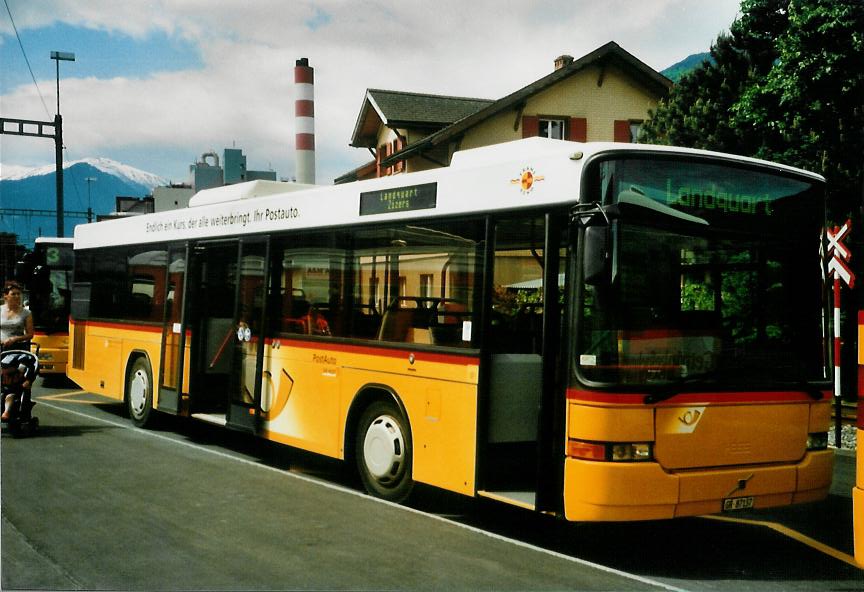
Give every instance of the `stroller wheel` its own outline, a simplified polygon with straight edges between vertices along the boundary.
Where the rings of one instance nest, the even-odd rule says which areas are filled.
[[[10,424],[10,432],[13,437],[25,437],[34,435],[37,431],[39,426],[38,418],[33,418],[25,422],[15,422]]]

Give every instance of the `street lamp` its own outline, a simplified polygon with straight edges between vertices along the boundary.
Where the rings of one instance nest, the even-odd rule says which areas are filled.
[[[55,60],[56,66],[57,95],[57,113],[59,116],[60,110],[60,103],[59,80],[59,61],[75,61],[75,54],[70,52],[51,51],[50,55],[51,59]]]
[[[62,150],[63,146],[62,135],[62,117],[60,113],[59,68],[59,61],[75,61],[75,57],[74,53],[67,52],[51,51],[50,58],[56,61],[57,99],[57,111],[55,115],[54,125],[55,129],[55,149],[57,208],[57,237],[64,237],[63,178],[63,159]]]
[[[91,194],[91,183],[97,180],[95,177],[88,177],[84,179],[87,183],[88,191],[88,198],[87,219],[88,223],[92,222]]]

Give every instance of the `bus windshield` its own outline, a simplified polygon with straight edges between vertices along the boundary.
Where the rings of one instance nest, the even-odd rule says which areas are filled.
[[[606,247],[609,263],[601,281],[586,276],[581,288],[574,378],[590,385],[645,387],[706,383],[715,388],[780,388],[827,380],[824,332],[825,292],[821,274],[820,235],[825,216],[822,184],[814,179],[740,165],[642,155],[594,162],[587,175],[588,200],[617,206],[618,217],[608,225]]]
[[[68,320],[71,303],[71,290],[73,263],[73,246],[71,242],[40,242],[36,243],[34,250],[37,267],[29,286],[29,307],[33,312],[35,329],[49,333],[68,330]]]

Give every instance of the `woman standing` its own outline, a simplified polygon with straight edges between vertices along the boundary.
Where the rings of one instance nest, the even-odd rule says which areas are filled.
[[[4,287],[3,295],[4,303],[0,307],[0,351],[18,349],[29,350],[30,342],[34,335],[33,320],[30,311],[23,306],[23,297],[21,285],[9,280]]]

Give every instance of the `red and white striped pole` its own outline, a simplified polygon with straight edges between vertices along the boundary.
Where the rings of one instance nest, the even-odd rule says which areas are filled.
[[[851,219],[847,219],[846,223],[841,227],[836,226],[832,229],[826,229],[827,247],[827,253],[830,257],[827,263],[827,271],[834,279],[833,283],[834,297],[834,313],[833,317],[834,329],[834,393],[835,415],[835,446],[840,447],[841,443],[842,416],[841,351],[841,282],[846,284],[850,288],[854,288],[855,276],[848,264],[852,254],[850,249],[843,242],[846,235],[850,233],[852,224]]]
[[[309,66],[308,58],[301,58],[296,61],[294,70],[295,92],[295,132],[296,160],[296,179],[298,183],[315,184],[315,145],[314,122],[314,69]]]
[[[833,314],[834,336],[834,391],[835,401],[839,401],[842,394],[841,387],[841,332],[840,328],[841,316],[841,282],[839,277],[835,274],[833,285],[833,295],[834,307]]]

